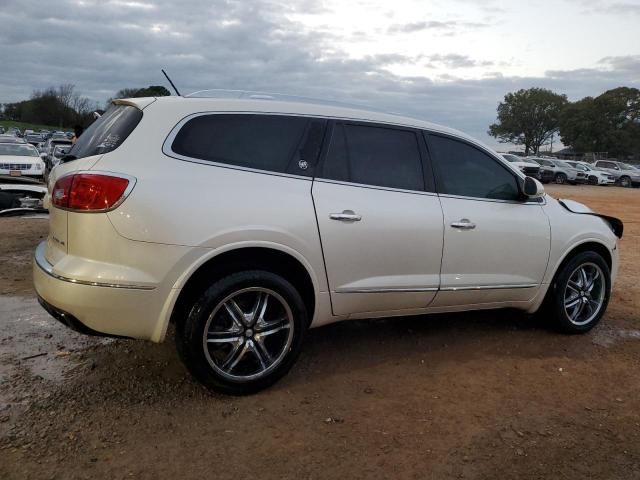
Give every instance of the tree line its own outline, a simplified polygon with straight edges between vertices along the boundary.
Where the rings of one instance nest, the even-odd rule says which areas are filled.
[[[636,88],[620,87],[605,92],[597,97],[587,97],[574,102],[568,101],[567,96],[542,88],[523,89],[506,95],[497,107],[497,122],[490,125],[488,133],[502,142],[525,146],[525,155],[539,153],[541,147],[550,143],[557,134],[565,146],[572,147],[577,153],[598,152],[608,152],[609,156],[623,158],[640,157],[640,90]]]
[[[43,90],[35,90],[28,100],[2,104],[0,109],[3,118],[14,121],[53,126],[61,128],[71,128],[77,125],[88,126],[93,120],[93,112],[101,110],[100,104],[79,93],[73,84],[63,84],[56,87],[49,87]],[[166,96],[171,94],[164,86],[150,86],[142,88],[127,88],[118,91],[113,98],[126,98],[152,96]],[[107,106],[112,100],[108,99]]]

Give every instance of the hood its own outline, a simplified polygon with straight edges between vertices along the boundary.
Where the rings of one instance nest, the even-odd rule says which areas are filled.
[[[600,214],[593,212],[590,208],[583,204],[569,199],[558,199],[558,202],[567,210],[575,214],[592,215],[603,219],[610,227],[613,232],[618,238],[622,238],[624,229],[623,222],[618,218]]]

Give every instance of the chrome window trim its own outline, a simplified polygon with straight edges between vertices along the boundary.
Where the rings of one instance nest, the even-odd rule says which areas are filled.
[[[422,190],[411,190],[401,189],[390,187],[379,186],[367,184],[363,184],[345,181],[336,180],[319,177],[315,177],[313,182],[335,184],[353,187],[388,191],[401,193],[423,195],[436,197],[438,196],[435,192],[431,192]]]
[[[42,243],[42,248],[38,247],[35,252],[34,259],[37,266],[45,273],[55,279],[70,283],[88,286],[92,286],[113,288],[139,290],[153,290],[157,287],[147,285],[129,284],[123,284],[103,282],[98,282],[75,279],[63,276],[55,273],[51,264],[49,264],[44,255],[44,243]]]
[[[439,197],[446,198],[451,198],[465,200],[480,201],[496,203],[505,203],[521,205],[534,205],[532,206],[546,205],[546,194],[539,200],[530,200],[522,201],[514,200],[492,199],[477,197],[463,196],[459,195],[445,194],[438,194]]]

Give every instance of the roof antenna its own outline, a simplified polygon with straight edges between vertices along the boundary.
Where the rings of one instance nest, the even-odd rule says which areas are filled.
[[[161,69],[162,72],[173,88],[178,96],[182,96],[181,95],[176,87],[164,69]]]

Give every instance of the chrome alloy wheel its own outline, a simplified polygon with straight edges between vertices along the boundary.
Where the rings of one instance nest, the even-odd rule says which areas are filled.
[[[570,322],[577,326],[582,326],[591,322],[599,313],[603,305],[605,298],[606,283],[602,269],[597,265],[593,263],[586,263],[576,268],[570,276],[565,288],[564,297],[564,306],[566,314]]]
[[[294,331],[293,315],[290,307],[281,295],[270,289],[259,287],[253,287],[236,291],[227,296],[217,305],[209,316],[205,325],[203,340],[204,353],[211,367],[219,374],[228,379],[236,381],[249,381],[265,376],[279,365],[291,347]]]

